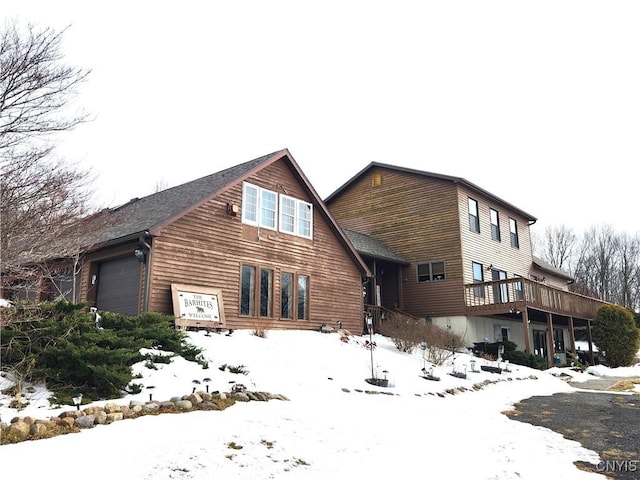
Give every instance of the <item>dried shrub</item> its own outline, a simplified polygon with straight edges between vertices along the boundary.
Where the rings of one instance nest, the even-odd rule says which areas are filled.
[[[420,345],[423,350],[425,360],[438,365],[442,364],[459,349],[465,346],[462,337],[451,330],[428,323],[424,320],[406,316],[395,315],[383,322],[380,328],[380,333],[390,338],[396,347],[402,352],[411,353],[416,346]]]
[[[261,322],[255,322],[252,329],[252,334],[260,338],[266,338],[267,336],[267,330],[265,326],[265,323],[260,321]]]
[[[425,341],[424,356],[425,360],[437,365],[442,365],[457,351],[465,346],[463,338],[448,328],[444,328],[431,324],[425,324]]]
[[[424,341],[424,331],[425,321],[411,317],[397,316],[393,316],[383,322],[379,329],[379,333],[390,338],[396,347],[403,352],[410,353],[416,345]]]

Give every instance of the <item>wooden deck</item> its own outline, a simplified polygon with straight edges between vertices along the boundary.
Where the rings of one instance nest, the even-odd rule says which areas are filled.
[[[509,279],[469,284],[465,285],[465,297],[467,313],[471,315],[484,315],[508,313],[512,313],[517,310],[522,311],[529,308],[541,311],[579,319],[590,320],[594,318],[599,307],[608,303],[603,301],[559,289],[540,282],[522,278]]]

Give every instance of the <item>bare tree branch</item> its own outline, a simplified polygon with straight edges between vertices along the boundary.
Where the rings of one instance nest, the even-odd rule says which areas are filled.
[[[66,132],[89,119],[85,113],[71,113],[71,104],[90,72],[66,65],[61,52],[62,37],[65,30],[58,32],[50,28],[39,29],[29,23],[24,27],[9,19],[0,35],[0,244],[2,280],[10,279],[22,265],[58,255],[73,248],[65,244],[74,227],[81,225],[82,219],[89,213],[90,173],[55,157],[53,138],[61,132]]]

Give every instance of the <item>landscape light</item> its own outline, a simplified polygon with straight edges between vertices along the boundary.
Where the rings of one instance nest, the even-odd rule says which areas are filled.
[[[82,393],[77,393],[72,396],[73,403],[76,407],[79,411],[82,400]]]

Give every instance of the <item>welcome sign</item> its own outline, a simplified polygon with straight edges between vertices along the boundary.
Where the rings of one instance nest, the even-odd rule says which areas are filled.
[[[220,290],[199,286],[194,286],[171,284],[174,309],[174,314],[176,317],[176,325],[183,327],[194,326],[201,326],[205,328],[217,327],[224,322],[224,315]]]

